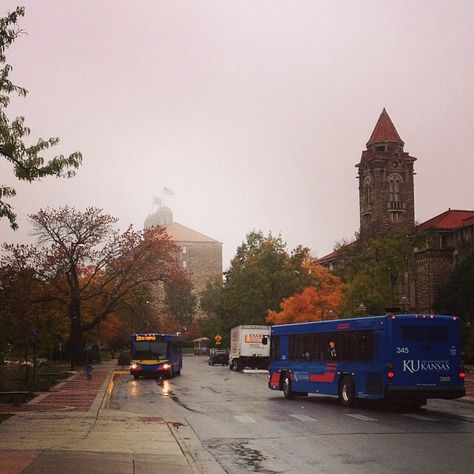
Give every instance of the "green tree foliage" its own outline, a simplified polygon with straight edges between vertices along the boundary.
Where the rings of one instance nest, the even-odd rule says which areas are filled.
[[[463,345],[469,361],[474,362],[474,252],[472,252],[455,267],[444,284],[439,287],[437,293],[434,304],[435,312],[441,314],[455,315],[460,317],[462,321],[463,333]]]
[[[55,137],[47,139],[38,138],[35,143],[27,144],[25,140],[30,136],[30,130],[25,124],[24,117],[17,117],[11,120],[7,117],[6,110],[10,102],[10,98],[13,94],[24,98],[28,92],[25,88],[13,84],[9,77],[13,67],[7,63],[6,51],[23,31],[16,26],[20,16],[24,16],[24,7],[18,7],[5,17],[0,19],[0,155],[12,164],[14,176],[20,180],[31,182],[47,176],[66,177],[72,177],[82,161],[82,156],[80,152],[76,152],[68,156],[60,155],[47,159],[44,154],[49,148],[58,144],[59,139]],[[16,216],[11,205],[4,200],[16,195],[15,189],[0,183],[0,218],[6,217],[9,221],[12,229],[17,229]]]
[[[206,288],[202,293],[200,297],[200,303],[201,309],[208,315],[200,321],[201,325],[202,333],[206,335],[212,341],[215,335],[220,334],[225,334],[227,325],[224,321],[225,308],[223,300],[224,295],[222,278],[221,280],[220,278],[207,282]],[[223,343],[227,345],[229,344],[228,338]]]
[[[310,273],[302,266],[308,255],[308,249],[299,246],[291,252],[287,251],[286,244],[281,237],[265,236],[260,232],[252,231],[246,237],[246,241],[239,246],[235,256],[232,260],[230,269],[225,273],[225,281],[219,287],[219,283],[208,287],[201,301],[201,306],[210,316],[209,326],[213,326],[214,330],[219,330],[224,339],[222,344],[228,344],[227,339],[231,328],[240,324],[266,324],[265,320],[268,309],[277,310],[282,300],[309,285],[311,281]],[[208,334],[208,337],[213,338],[215,334]]]
[[[193,286],[187,274],[182,271],[178,271],[165,282],[165,295],[164,302],[166,307],[169,312],[181,325],[186,326],[190,325],[192,321],[196,305],[197,299],[193,292]]]
[[[363,241],[359,240],[350,244],[344,244],[337,249],[340,255],[340,260],[335,272],[348,285],[342,306],[342,315],[359,315],[358,310],[359,305],[363,304],[366,308],[363,314],[383,314],[388,307],[397,306],[401,295],[409,296],[409,280],[411,273],[411,260],[414,248],[422,242],[423,236],[414,237],[403,235],[390,235]]]

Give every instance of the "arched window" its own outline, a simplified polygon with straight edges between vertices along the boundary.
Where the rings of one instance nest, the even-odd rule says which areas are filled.
[[[366,176],[364,180],[364,188],[365,204],[371,204],[372,200],[372,193],[371,180],[370,176]]]
[[[403,189],[403,179],[400,175],[396,174],[391,174],[388,179],[390,196],[389,198],[391,203],[397,203],[402,201],[401,197]]]

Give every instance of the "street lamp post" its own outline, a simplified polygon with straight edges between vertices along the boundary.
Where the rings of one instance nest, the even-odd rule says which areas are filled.
[[[409,305],[409,301],[407,297],[406,296],[402,296],[399,303],[400,303],[400,308],[401,306],[402,311],[406,313],[408,311]]]

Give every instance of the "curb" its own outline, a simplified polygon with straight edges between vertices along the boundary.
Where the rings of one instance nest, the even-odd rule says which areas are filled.
[[[225,474],[226,472],[214,456],[203,446],[202,442],[186,418],[184,418],[184,424],[178,423],[166,423],[186,459],[194,474]]]
[[[96,418],[98,418],[100,411],[108,408],[115,384],[115,380],[118,378],[129,374],[129,371],[124,369],[115,369],[105,381],[96,398],[93,405],[89,411],[97,410]],[[203,471],[189,449],[187,447],[185,443],[179,438],[177,429],[172,422],[165,422],[169,430],[184,456],[189,466],[192,470],[194,474],[204,474],[205,471]]]
[[[114,369],[111,374],[109,378],[105,382],[94,402],[92,409],[97,401],[99,401],[100,405],[97,409],[97,412],[103,409],[107,409],[110,401],[111,396],[113,392],[115,381],[117,378],[128,374],[128,371],[124,369]],[[102,398],[99,396],[103,390]]]
[[[192,470],[194,474],[204,474],[204,471],[201,469],[196,460],[188,449],[186,445],[181,441],[177,435],[176,430],[172,423],[166,422],[168,427],[175,440],[179,446],[185,458]]]

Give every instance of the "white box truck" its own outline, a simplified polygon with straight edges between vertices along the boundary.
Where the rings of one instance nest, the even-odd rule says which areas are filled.
[[[270,361],[270,326],[256,325],[240,325],[231,329],[229,363],[230,370],[236,369],[238,372],[247,367],[250,368],[267,369]]]

